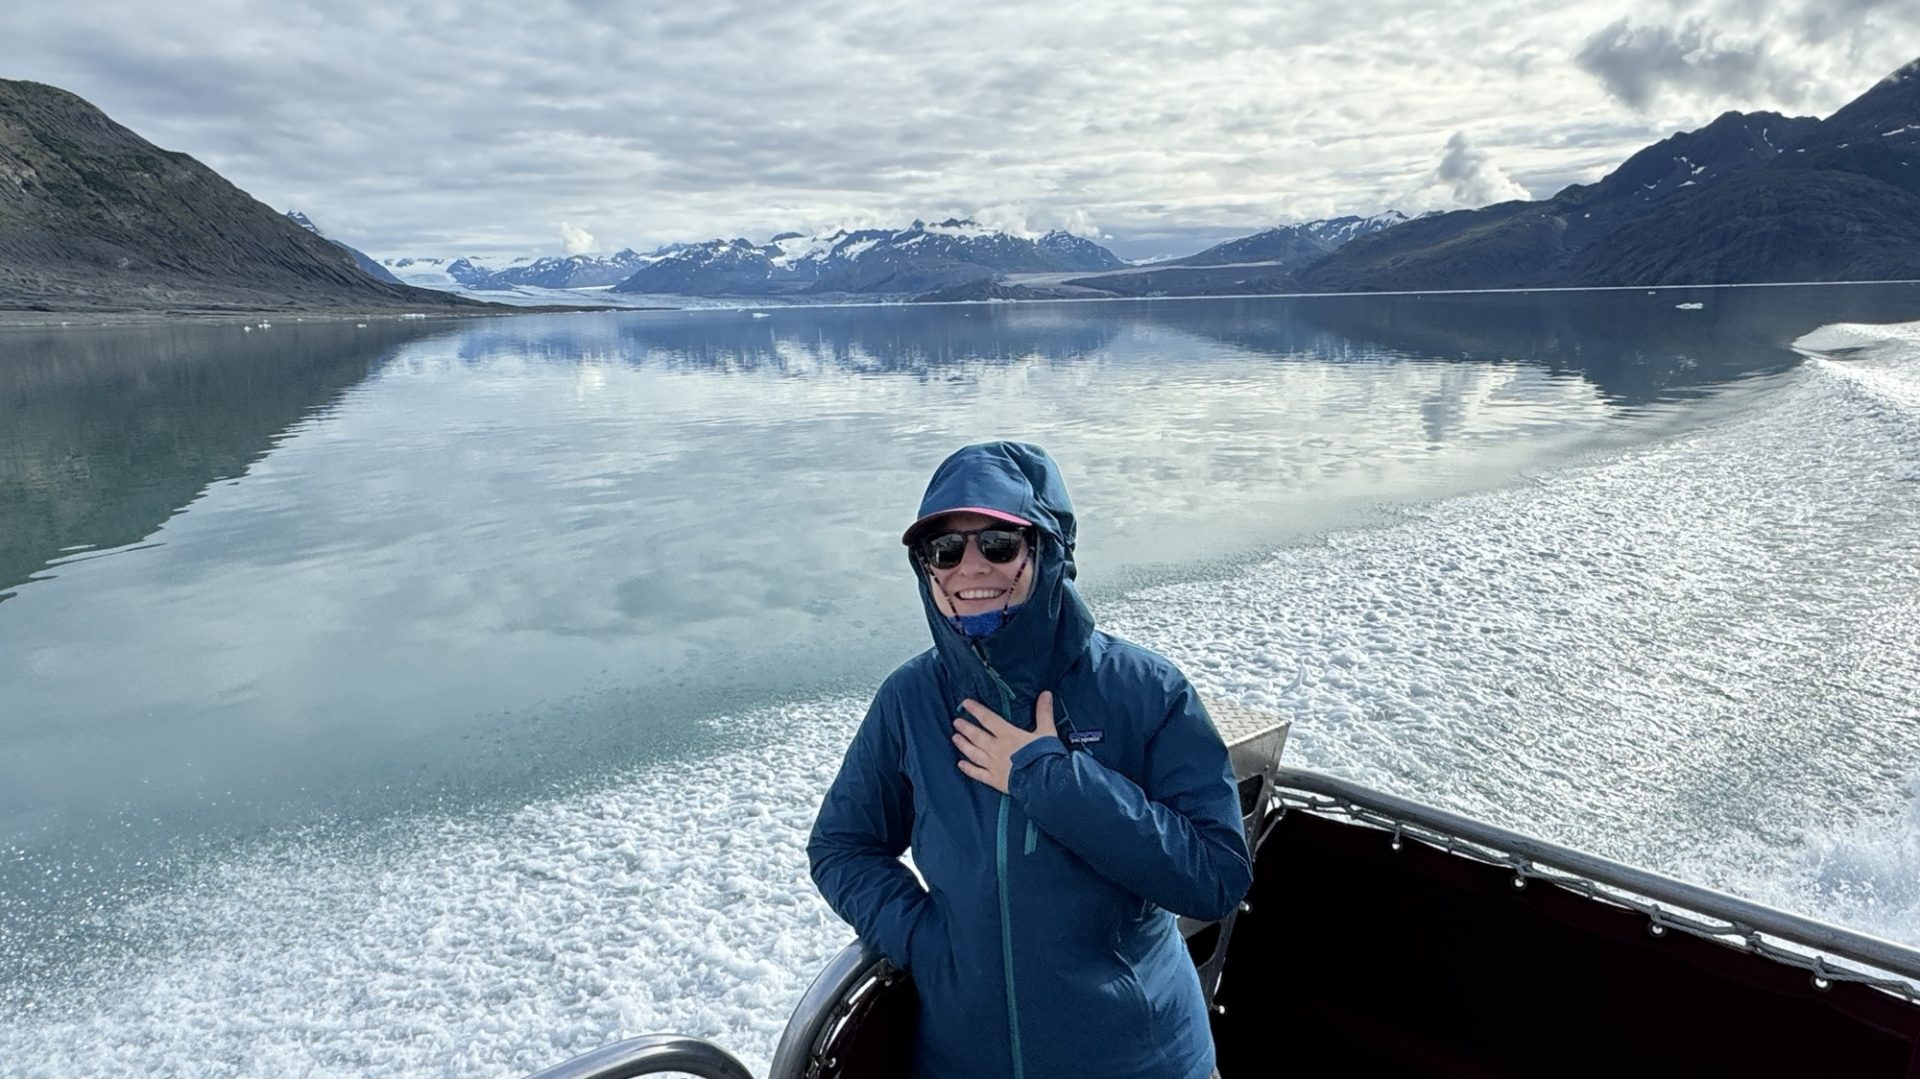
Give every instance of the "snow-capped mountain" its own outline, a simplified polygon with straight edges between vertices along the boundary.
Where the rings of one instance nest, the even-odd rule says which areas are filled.
[[[1367,216],[1351,215],[1280,226],[1213,246],[1197,254],[1165,263],[1172,266],[1207,266],[1246,263],[1273,263],[1285,267],[1302,264],[1335,251],[1353,240],[1407,222],[1407,215],[1391,209],[1381,213]]]
[[[363,252],[337,240],[330,239],[304,212],[296,210],[285,211],[284,216],[296,225],[348,252],[361,269],[377,280],[391,284],[404,284],[401,280]]]
[[[904,230],[835,230],[810,236],[787,231],[760,245],[740,238],[689,245],[667,253],[615,287],[620,292],[699,295],[765,295],[789,293],[915,294],[1004,273],[1094,271],[1118,268],[1125,264],[1100,244],[1063,232],[1051,232],[1037,239],[1028,239],[960,218],[929,225],[917,220]]]
[[[1072,264],[1072,269],[1113,269],[1123,267],[1125,263],[1104,247],[1092,241],[1061,230],[1053,230],[1043,235],[1036,243],[1039,248],[1066,263]]]
[[[533,289],[562,290],[604,288],[631,276],[635,271],[683,247],[675,243],[645,254],[627,248],[608,256],[586,255],[502,258],[477,256],[441,257],[389,257],[379,264],[408,284],[451,291],[478,293]]]
[[[454,291],[474,289],[478,283],[494,273],[528,264],[535,261],[530,255],[503,262],[476,256],[461,257],[392,257],[381,260],[380,264],[406,284],[422,287]]]
[[[743,238],[688,244],[642,268],[613,287],[613,292],[694,295],[761,295],[803,288],[818,276],[811,252],[795,253],[773,243],[759,246]]]
[[[610,256],[576,255],[561,257],[545,257],[488,273],[467,286],[478,291],[501,290],[524,286],[558,289],[603,287],[617,284],[659,256],[640,254],[632,249],[624,249]]]

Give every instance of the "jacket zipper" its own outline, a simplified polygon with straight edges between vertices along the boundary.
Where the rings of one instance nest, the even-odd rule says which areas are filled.
[[[1024,1079],[1019,1020],[1013,969],[1013,954],[1007,848],[1007,826],[1011,796],[1002,792],[999,806],[996,836],[996,867],[1001,926],[1001,936],[1005,991],[1007,1006],[1013,1079]],[[976,644],[973,649],[1000,695],[1002,707],[1000,714],[1010,722],[1014,722],[1011,690],[989,663],[983,648]]]

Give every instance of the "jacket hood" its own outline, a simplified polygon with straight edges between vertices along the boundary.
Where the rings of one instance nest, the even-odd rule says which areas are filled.
[[[1014,441],[968,445],[949,456],[936,470],[921,501],[916,521],[905,538],[909,542],[929,517],[960,511],[986,512],[990,516],[1011,516],[1031,523],[1038,535],[1032,570],[1034,574],[1032,595],[1003,627],[987,638],[971,642],[938,611],[928,575],[908,546],[923,605],[942,665],[964,693],[998,708],[988,666],[1019,700],[1031,701],[1040,691],[1056,687],[1059,679],[1085,651],[1094,627],[1093,617],[1074,585],[1077,521],[1057,464],[1041,447]],[[1023,727],[1031,724],[1031,715],[1005,717]]]

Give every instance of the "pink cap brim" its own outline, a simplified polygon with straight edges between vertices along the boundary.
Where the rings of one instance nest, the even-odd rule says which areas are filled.
[[[955,514],[975,514],[1023,527],[1034,527],[1032,522],[1013,514],[986,507],[962,506],[931,513],[917,520],[903,533],[902,540],[903,544],[911,544],[915,535],[931,522]]]

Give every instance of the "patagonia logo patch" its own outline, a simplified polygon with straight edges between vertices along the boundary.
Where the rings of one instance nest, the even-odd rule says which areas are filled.
[[[1104,731],[1100,729],[1093,729],[1089,730],[1075,730],[1068,732],[1067,739],[1070,745],[1088,745],[1100,743],[1104,740]]]

